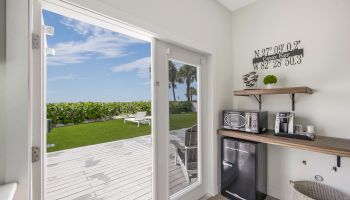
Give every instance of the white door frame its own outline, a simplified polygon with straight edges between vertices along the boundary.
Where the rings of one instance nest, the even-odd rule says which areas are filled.
[[[30,104],[32,131],[32,145],[35,146],[40,147],[41,151],[41,158],[39,161],[32,164],[32,199],[34,200],[45,199],[46,173],[46,138],[47,134],[46,107],[46,60],[45,56],[46,52],[46,40],[44,30],[42,26],[43,22],[41,11],[44,9],[86,22],[94,25],[108,29],[147,41],[153,41],[150,37],[151,34],[129,26],[125,24],[88,11],[67,3],[54,1],[45,1],[34,0],[33,5],[33,28],[32,32],[39,35],[41,40],[39,49],[35,49],[31,50],[32,54],[32,63],[30,73]]]
[[[40,191],[45,191],[45,181],[46,159],[46,141],[46,130],[47,124],[45,120],[46,118],[46,108],[45,104],[46,92],[46,62],[45,58],[46,50],[45,52],[46,46],[45,34],[42,26],[41,1],[37,0],[34,0],[32,9],[33,11],[32,37],[38,37],[38,44],[37,48],[32,48],[32,62],[30,70],[30,83],[29,81],[30,89],[30,110],[31,118],[30,123],[32,127],[32,147],[40,147],[40,160],[32,164],[32,199],[45,199],[45,194]]]
[[[209,158],[203,159],[202,166],[203,166],[202,177],[202,184],[208,192],[214,194],[217,190],[216,174],[217,168],[215,160],[216,154],[216,138],[213,134],[215,125],[214,121],[215,117],[213,116],[214,104],[214,90],[213,86],[214,84],[215,70],[213,70],[214,58],[215,53],[203,53],[206,52],[215,52],[215,50],[207,50],[210,49],[184,39],[180,39],[176,36],[173,37],[164,33],[165,37],[140,29],[134,27],[119,21],[112,17],[109,17],[77,6],[64,1],[46,0],[44,1],[45,9],[49,10],[51,8],[57,11],[57,9],[70,10],[72,14],[79,14],[77,15],[85,14],[89,22],[100,26],[99,21],[101,18],[106,24],[110,24],[110,28],[120,24],[126,32],[119,30],[115,30],[122,33],[130,34],[130,32],[135,33],[139,37],[158,38],[164,41],[178,41],[173,43],[176,45],[189,48],[193,50],[202,49],[197,52],[206,54],[208,59],[207,66],[207,71],[206,84],[208,90],[206,96],[202,99],[206,99],[207,119],[206,123],[208,131],[202,141],[204,146],[206,146],[208,151],[205,155],[209,155]],[[163,187],[168,191],[168,183],[160,184],[159,176],[157,177],[153,177],[153,184],[160,192]],[[41,171],[45,165],[45,161],[41,163],[41,169],[33,165],[33,174],[41,174],[43,177],[45,173]],[[32,184],[33,190],[33,196],[38,197],[42,195],[41,193],[36,193],[40,190],[35,190],[37,182],[34,179],[38,177],[33,177]],[[156,167],[156,152],[154,152],[154,170],[161,174],[166,172],[161,169]],[[163,194],[154,194],[154,199],[163,199]],[[35,108],[34,104],[39,102],[39,100],[30,99],[32,100],[31,108]],[[33,142],[43,145],[43,142],[33,138]],[[157,149],[165,147],[157,146],[153,146],[153,151],[157,151]],[[40,133],[35,133],[42,135],[46,134],[44,128],[43,128]],[[156,120],[154,120],[153,128],[155,129],[157,126]],[[33,74],[30,74],[30,80],[35,80]],[[155,53],[155,47],[152,47],[153,53]],[[31,90],[31,95],[35,94],[35,92]],[[152,102],[156,103],[157,102],[154,98]],[[157,139],[153,138],[155,142],[152,144],[155,144]],[[44,147],[42,152],[43,154],[46,147]],[[42,125],[46,123],[41,120]],[[99,20],[95,21],[97,16]],[[163,169],[169,169],[163,166]],[[152,70],[154,74],[156,70]],[[169,102],[167,98],[165,102]],[[41,112],[41,116],[45,115]],[[188,45],[181,45],[186,43]],[[34,114],[32,119],[34,121]],[[155,61],[152,62],[156,65]],[[34,133],[32,137],[35,137]],[[124,29],[126,27],[130,27],[128,28]],[[166,110],[168,110],[167,106]],[[168,144],[166,144],[167,148]]]

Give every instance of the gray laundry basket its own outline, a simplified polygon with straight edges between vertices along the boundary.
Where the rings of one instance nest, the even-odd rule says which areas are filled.
[[[291,184],[293,188],[294,192],[293,197],[294,195],[294,200],[350,200],[349,196],[347,196],[343,193],[333,188],[323,184],[315,182],[309,181],[295,181],[297,182],[290,181]]]

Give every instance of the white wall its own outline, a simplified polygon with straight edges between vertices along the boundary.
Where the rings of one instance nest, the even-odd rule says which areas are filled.
[[[348,113],[350,109],[350,61],[349,57],[350,51],[350,0],[341,0],[261,0],[233,13],[232,19],[233,49],[234,89],[242,89],[244,86],[242,82],[242,74],[253,70],[252,61],[255,50],[290,41],[301,40],[305,54],[303,64],[264,71],[259,70],[260,75],[275,74],[281,79],[279,86],[308,86],[314,89],[315,93],[311,95],[296,95],[296,115],[299,119],[297,123],[314,124],[317,128],[317,134],[321,135],[346,138],[350,139],[349,130]],[[342,165],[337,172],[332,171],[332,167],[336,165],[336,157],[334,156],[268,145],[268,193],[282,199],[292,199],[292,191],[288,180],[312,180],[317,173],[324,177],[324,183],[335,187],[350,194],[350,158],[342,158]],[[263,96],[263,110],[270,111],[269,122],[269,128],[273,128],[274,122],[274,114],[279,111],[287,111],[292,110],[289,95],[280,95],[278,96]],[[257,109],[257,104],[254,98],[244,97],[234,97],[233,104],[235,108],[244,109]],[[302,160],[308,161],[306,166],[302,165]],[[260,77],[259,82],[264,78]]]
[[[25,200],[29,198],[30,194],[30,174],[31,166],[30,153],[31,139],[29,129],[30,124],[29,119],[29,93],[28,89],[29,65],[29,10],[29,1],[15,0],[7,0],[6,3],[6,91],[5,96],[6,106],[5,110],[6,116],[5,122],[6,144],[6,173],[5,171],[6,182],[11,182],[15,181],[19,183],[15,197],[16,200]]]
[[[5,149],[6,151],[5,144],[5,92],[5,68],[6,46],[6,33],[5,29],[6,23],[6,17],[5,0],[0,0],[0,184],[4,183],[5,181]]]

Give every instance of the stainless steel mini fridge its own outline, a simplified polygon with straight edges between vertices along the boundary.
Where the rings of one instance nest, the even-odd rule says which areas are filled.
[[[221,154],[222,158],[221,169],[221,191],[222,195],[230,199],[237,200],[262,200],[266,198],[267,182],[267,148],[266,144],[240,140],[229,138],[222,138],[222,150]]]

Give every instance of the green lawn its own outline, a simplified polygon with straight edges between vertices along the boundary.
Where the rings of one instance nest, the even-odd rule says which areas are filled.
[[[131,122],[124,124],[122,118],[117,120],[111,120],[103,122],[98,122],[55,128],[51,132],[48,136],[47,141],[48,144],[55,144],[55,146],[47,149],[48,152],[50,152],[67,149],[84,146],[101,143],[124,139],[140,136],[147,135],[151,133],[151,128],[148,124],[137,127],[137,123],[131,123]],[[170,116],[170,129],[172,130],[190,127],[196,124],[197,118],[196,113],[185,113],[183,114],[174,114]]]

